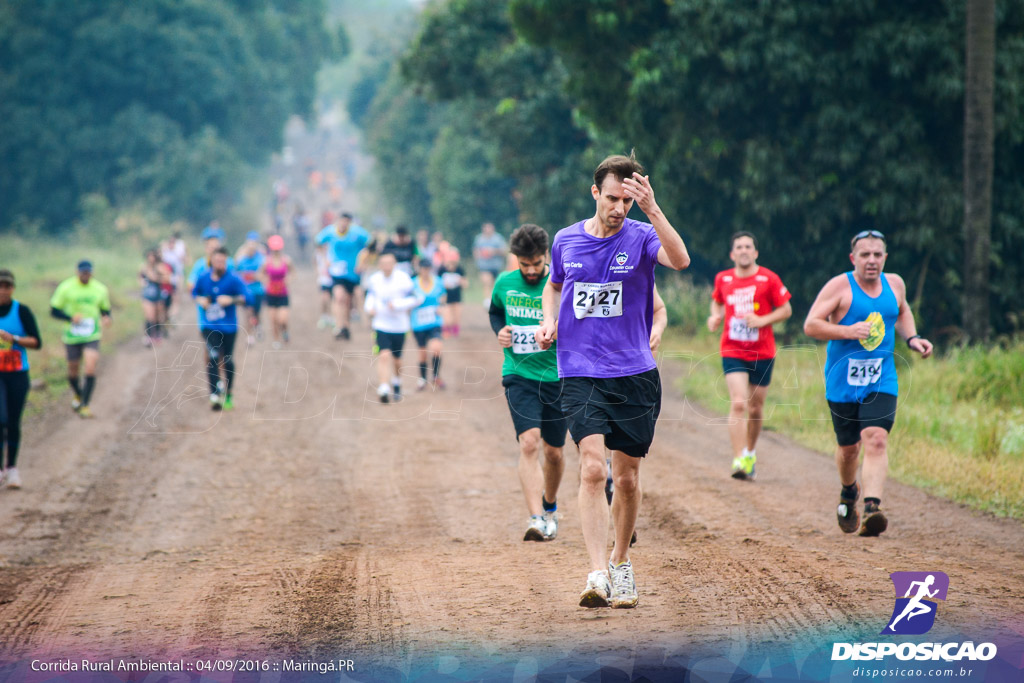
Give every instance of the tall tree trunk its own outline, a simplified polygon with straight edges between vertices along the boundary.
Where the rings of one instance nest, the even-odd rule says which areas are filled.
[[[963,298],[963,326],[971,341],[986,341],[989,333],[989,284],[991,231],[994,123],[995,0],[966,0],[966,64],[964,154],[964,190],[965,288]]]

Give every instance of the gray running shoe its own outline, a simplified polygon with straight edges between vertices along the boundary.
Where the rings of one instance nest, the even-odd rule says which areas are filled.
[[[860,519],[856,505],[860,492],[859,486],[855,481],[854,486],[854,495],[851,497],[845,497],[841,490],[839,503],[837,507],[837,518],[838,524],[844,533],[852,533],[858,529]]]
[[[544,511],[542,518],[545,524],[544,540],[552,540],[556,538],[558,529],[557,510]]]
[[[524,536],[524,541],[536,541],[541,542],[546,540],[547,523],[543,516],[532,516],[527,530]]]
[[[609,563],[609,573],[611,577],[612,587],[610,606],[614,608],[634,608],[638,603],[638,597],[633,569],[629,560],[617,566]]]
[[[611,594],[611,585],[606,572],[601,570],[597,570],[589,573],[586,587],[581,594],[579,604],[582,607],[589,608],[608,607]]]

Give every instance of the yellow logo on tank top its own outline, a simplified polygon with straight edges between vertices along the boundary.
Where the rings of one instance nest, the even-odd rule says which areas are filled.
[[[882,315],[877,311],[871,313],[866,320],[870,325],[870,336],[866,339],[859,340],[862,347],[869,351],[875,350],[882,342],[885,336],[886,331],[884,321]]]

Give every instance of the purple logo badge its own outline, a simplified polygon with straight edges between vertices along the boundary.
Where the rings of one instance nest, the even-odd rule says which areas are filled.
[[[896,600],[892,615],[886,627],[880,634],[920,635],[929,631],[933,626],[937,609],[937,600],[946,600],[949,584],[949,578],[945,573],[936,571],[928,572],[895,572],[889,575],[895,587]]]
[[[619,252],[615,257],[617,264],[621,266],[625,264],[628,259],[628,254],[625,252]]]

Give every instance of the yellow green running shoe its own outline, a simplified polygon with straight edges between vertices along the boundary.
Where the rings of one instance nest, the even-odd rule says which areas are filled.
[[[751,481],[755,479],[756,474],[755,470],[756,456],[752,455],[745,455],[734,458],[732,465],[732,472],[731,476],[736,479]]]

